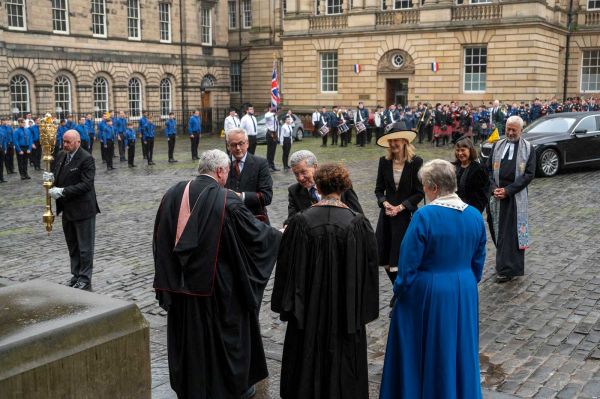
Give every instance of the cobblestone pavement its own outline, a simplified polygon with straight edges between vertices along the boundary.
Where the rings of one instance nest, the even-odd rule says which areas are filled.
[[[530,188],[531,248],[526,255],[526,276],[502,285],[492,282],[494,247],[489,245],[484,278],[480,285],[480,358],[485,397],[584,398],[600,397],[600,279],[599,275],[600,251],[600,170],[581,170],[549,179],[535,179]],[[137,169],[128,169],[125,163],[116,163],[117,170],[108,173],[98,161],[96,185],[101,213],[97,219],[94,289],[97,293],[135,302],[150,322],[153,381],[153,398],[175,398],[169,386],[166,347],[165,313],[157,306],[152,288],[153,270],[151,251],[151,235],[154,217],[162,194],[175,182],[193,178],[195,166],[190,159],[187,140],[179,139],[176,156],[181,162],[171,165],[166,162],[166,144],[162,138],[157,140],[154,167],[145,166],[138,153]],[[47,237],[41,222],[44,201],[39,172],[34,172],[32,180],[22,182],[11,174],[9,183],[0,185],[0,278],[21,281],[39,278],[60,283],[69,277],[68,255],[59,217],[51,235]],[[375,224],[378,210],[373,195],[378,157],[384,152],[373,145],[362,148],[319,148],[320,140],[306,139],[301,143],[295,143],[292,151],[304,148],[313,149],[321,162],[342,161],[349,167],[355,188],[370,220]],[[269,379],[259,384],[257,398],[277,398],[281,355],[285,327],[269,309],[271,283],[266,291],[261,313],[262,331],[271,374]],[[386,343],[391,286],[382,273],[380,287],[381,317],[368,326],[370,376],[372,397],[377,397]],[[291,173],[275,172],[274,177],[274,200],[268,211],[277,228],[285,218],[287,202],[286,187],[295,181]],[[435,149],[426,144],[416,148],[425,159],[452,157],[449,148]],[[215,137],[201,139],[201,149],[223,148],[222,140]],[[260,145],[257,153],[264,156],[266,147]],[[281,148],[276,158],[280,166]]]

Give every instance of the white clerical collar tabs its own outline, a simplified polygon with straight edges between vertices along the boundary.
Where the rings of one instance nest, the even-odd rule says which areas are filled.
[[[428,205],[434,205],[448,208],[457,210],[462,212],[467,208],[468,204],[464,203],[458,196],[457,194],[451,194],[446,196],[438,197]]]

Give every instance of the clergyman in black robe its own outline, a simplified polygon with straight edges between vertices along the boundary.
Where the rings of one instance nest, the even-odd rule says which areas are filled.
[[[368,377],[366,324],[378,317],[378,272],[375,236],[369,221],[362,215],[350,209],[338,199],[334,201],[324,196],[322,200],[309,209],[292,217],[284,233],[277,262],[275,279],[271,302],[272,310],[280,314],[281,320],[288,321],[283,351],[280,394],[282,398],[315,399],[357,399],[368,398]],[[317,175],[326,167],[322,166]]]
[[[172,187],[163,198],[156,217],[153,241],[155,268],[154,286],[160,305],[168,311],[168,358],[171,386],[180,398],[233,398],[238,399],[256,383],[268,376],[257,311],[259,294],[267,283],[275,263],[281,232],[257,220],[234,192],[222,188],[227,178],[229,160],[226,154],[218,150],[210,150],[200,156],[199,177],[189,182],[181,182]],[[205,154],[215,151],[222,153],[216,157],[224,162],[215,172],[202,167]]]

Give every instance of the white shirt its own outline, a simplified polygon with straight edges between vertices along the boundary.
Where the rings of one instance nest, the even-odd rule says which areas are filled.
[[[241,120],[240,127],[244,129],[248,135],[249,136],[256,136],[257,134],[256,127],[257,129],[257,123],[256,119],[253,115],[247,114],[243,116]]]
[[[505,148],[501,158],[502,160],[505,157],[507,152],[509,153],[508,158],[508,160],[512,160],[514,155],[514,150],[515,144],[513,143],[509,143]]]
[[[240,120],[235,116],[228,116],[225,118],[224,125],[224,131],[227,132],[232,129],[235,128],[240,127]]]
[[[240,159],[238,165],[239,167],[240,173],[242,172],[244,167],[247,156],[248,153],[246,151],[246,153],[241,160]],[[234,167],[234,163],[236,162],[236,158],[232,155],[231,154],[232,167],[231,165],[232,170]]]
[[[312,121],[313,125],[317,123],[320,119],[321,117],[321,113],[317,111],[316,111],[312,113]]]
[[[265,114],[265,123],[267,130],[274,132],[278,132],[278,124],[277,117],[276,113],[270,111],[266,113]]]
[[[382,117],[381,113],[377,112],[374,117],[375,126],[377,127],[381,127],[382,125]]]
[[[293,125],[285,123],[281,128],[280,137],[280,142],[283,146],[283,143],[285,138],[292,138],[293,132]]]

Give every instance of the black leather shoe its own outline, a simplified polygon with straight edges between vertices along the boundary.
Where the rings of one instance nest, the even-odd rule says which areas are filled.
[[[241,399],[248,399],[256,395],[256,387],[257,386],[253,385],[241,395]]]
[[[270,167],[271,171],[279,171],[281,170],[275,167],[271,167],[271,169]]]
[[[8,181],[4,179],[2,179],[1,178],[0,183],[5,183]]]
[[[76,278],[72,279],[74,278],[68,280],[65,282],[65,286],[66,285],[70,287],[72,287],[77,283],[77,279]]]
[[[505,283],[510,281],[514,278],[510,276],[497,275],[496,278],[496,283]]]
[[[91,291],[92,289],[91,283],[86,283],[81,281],[77,281],[72,287],[76,289],[79,289],[87,291]]]

